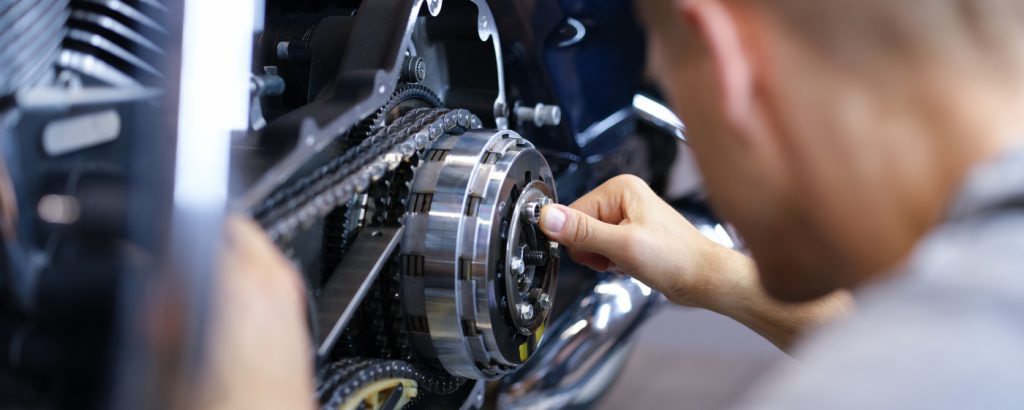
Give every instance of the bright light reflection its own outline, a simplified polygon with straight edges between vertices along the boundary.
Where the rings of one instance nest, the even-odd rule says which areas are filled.
[[[227,197],[228,166],[231,131],[247,129],[251,51],[254,22],[256,18],[253,0],[187,0],[184,6],[184,15],[177,150],[175,178],[175,200],[179,205],[198,206],[223,206]]]
[[[675,128],[676,137],[685,141],[685,126],[679,117],[669,108],[663,104],[656,101],[642,94],[635,94],[633,101],[633,106],[635,110],[648,115]]]
[[[566,338],[573,335],[577,334],[586,328],[588,324],[587,320],[583,319],[585,320],[580,320],[575,323],[566,329],[562,334],[562,338]]]
[[[596,316],[594,323],[595,329],[605,329],[610,321],[611,311],[611,305],[601,305],[598,310]]]
[[[725,229],[723,225],[719,224],[715,226],[715,231],[720,239],[719,244],[720,244],[729,248],[735,249],[736,246],[734,242],[731,237]]]
[[[644,296],[648,296],[652,293],[652,289],[638,280],[634,278],[631,278],[631,281],[639,288],[641,292]]]
[[[611,295],[614,297],[617,310],[622,313],[627,313],[632,309],[630,295],[627,290],[615,283],[604,283],[596,286],[595,289],[596,293]]]

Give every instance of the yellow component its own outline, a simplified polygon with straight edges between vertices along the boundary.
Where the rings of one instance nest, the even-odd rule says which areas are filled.
[[[407,379],[400,379],[396,378],[377,381],[369,384],[361,388],[352,394],[338,406],[338,410],[354,410],[358,408],[360,403],[365,403],[367,409],[378,410],[393,410],[391,409],[380,409],[383,403],[400,383],[403,388],[402,396],[399,401],[395,409],[402,409],[410,400],[418,395],[418,386],[415,380]]]
[[[532,347],[536,347],[540,342],[543,336],[545,329],[545,325],[542,323],[535,332],[532,337],[532,341],[528,340],[519,346],[519,352],[520,360],[524,362],[528,359]]]

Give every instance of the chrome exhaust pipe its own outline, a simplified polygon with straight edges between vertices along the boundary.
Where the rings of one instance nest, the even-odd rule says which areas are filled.
[[[565,313],[552,323],[534,356],[518,371],[504,379],[496,407],[500,409],[544,409],[561,408],[570,405],[612,359],[625,356],[632,335],[645,318],[659,306],[664,299],[660,294],[633,278],[619,276],[609,273],[604,274],[590,294],[586,295],[575,304],[575,308]]]
[[[592,402],[611,384],[629,353],[635,332],[646,319],[667,301],[664,296],[635,279],[610,273],[601,273],[601,277],[590,293],[585,295],[552,323],[534,354],[518,371],[504,378],[500,387],[496,405],[498,409],[551,409]],[[683,215],[706,236],[719,244],[734,249],[742,248],[742,243],[729,226],[719,222],[709,215],[691,210],[682,210]]]

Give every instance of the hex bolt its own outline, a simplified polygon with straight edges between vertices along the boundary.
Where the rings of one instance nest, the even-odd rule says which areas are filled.
[[[541,197],[534,201],[527,202],[522,210],[521,215],[525,222],[535,225],[539,223],[542,209],[553,202],[549,197]]]
[[[510,262],[510,267],[513,272],[520,275],[524,273],[526,267],[524,262],[522,258],[517,257],[513,257]]]
[[[538,250],[529,250],[524,253],[523,260],[527,266],[542,266],[547,264],[548,260],[548,254],[546,251]]]
[[[534,308],[532,304],[526,302],[522,302],[517,305],[517,309],[520,316],[522,320],[528,321],[532,320],[534,316]]]
[[[546,293],[542,293],[537,299],[537,303],[539,307],[542,311],[546,311],[550,309],[552,305],[552,301],[550,296]]]
[[[561,120],[561,110],[559,106],[539,103],[532,107],[516,107],[515,113],[518,120],[522,122],[532,122],[536,127],[551,126],[556,126],[560,124]]]
[[[425,61],[421,58],[417,56],[407,56],[403,64],[401,74],[401,79],[407,82],[416,83],[422,82],[426,78],[427,69]]]

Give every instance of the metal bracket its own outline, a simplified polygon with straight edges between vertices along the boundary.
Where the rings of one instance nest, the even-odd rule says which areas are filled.
[[[340,335],[354,315],[359,303],[365,296],[401,240],[404,228],[365,228],[356,239],[344,263],[339,266],[325,285],[316,303],[316,320],[320,334],[318,336],[318,355],[322,357],[327,355]]]

